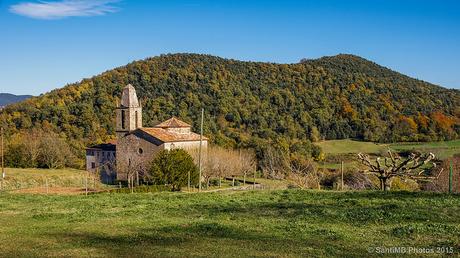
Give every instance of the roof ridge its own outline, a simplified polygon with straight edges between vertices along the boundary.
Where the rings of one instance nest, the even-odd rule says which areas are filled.
[[[157,128],[174,128],[187,127],[191,127],[191,125],[181,120],[174,116],[169,119],[155,126]]]

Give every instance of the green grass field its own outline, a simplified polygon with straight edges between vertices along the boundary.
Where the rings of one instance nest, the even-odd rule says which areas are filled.
[[[379,144],[371,142],[364,142],[347,139],[342,140],[335,140],[323,141],[315,143],[317,145],[322,148],[323,152],[327,154],[338,154],[359,153],[361,152],[366,153],[374,153],[378,154],[382,151],[384,151],[388,148],[388,144]]]
[[[438,158],[443,159],[450,157],[456,154],[460,154],[460,140],[452,140],[454,141],[440,142],[414,143],[406,143],[390,144],[391,148],[397,151],[416,150],[426,152],[431,152],[435,154]]]
[[[450,247],[458,254],[460,247],[460,197],[441,194],[394,192],[390,193],[374,192],[350,192],[283,190],[270,191],[243,191],[189,194],[185,193],[121,194],[98,194],[87,196],[29,195],[4,193],[0,195],[0,257],[32,257],[36,256],[59,257],[146,257],[301,257],[323,257],[327,256],[348,257],[379,256],[370,248],[399,246],[427,248]]]

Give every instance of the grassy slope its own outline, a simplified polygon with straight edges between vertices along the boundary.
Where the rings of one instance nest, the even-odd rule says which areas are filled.
[[[438,158],[444,159],[452,156],[455,154],[460,154],[460,140],[452,140],[454,141],[440,142],[414,143],[405,143],[391,144],[390,147],[398,151],[407,150],[417,150],[427,152],[433,152]]]
[[[39,187],[44,187],[47,180],[49,187],[84,187],[85,179],[87,175],[86,171],[73,169],[37,169],[5,168],[6,176],[5,180],[2,184],[2,190],[8,190]],[[94,185],[94,180],[89,178],[90,187]],[[102,186],[98,183],[96,183],[97,186]]]
[[[338,154],[357,153],[361,152],[368,153],[378,153],[381,151],[386,149],[388,145],[369,142],[354,141],[354,140],[345,139],[343,140],[335,140],[323,141],[315,143],[322,148],[323,152],[330,154]]]
[[[0,253],[4,256],[94,256],[103,257],[126,256],[158,256],[162,257],[209,256],[231,257],[242,256],[340,256],[357,257],[368,256],[367,248],[375,246],[407,246],[424,247],[453,246],[458,253],[460,249],[460,197],[426,193],[334,192],[326,192],[291,190],[278,191],[228,192],[195,194],[175,193],[137,194],[101,194],[89,196],[0,195]]]

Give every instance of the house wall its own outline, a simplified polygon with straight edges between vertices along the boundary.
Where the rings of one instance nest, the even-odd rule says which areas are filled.
[[[198,141],[186,141],[182,142],[178,142],[168,143],[163,144],[165,145],[165,149],[169,150],[178,148],[188,150],[194,149],[198,149],[200,144],[200,142]],[[205,140],[203,141],[202,142],[202,148],[205,149],[207,148],[207,141]]]
[[[108,167],[113,167],[111,166],[106,166],[112,164],[114,165],[116,161],[116,152],[114,151],[108,151],[97,149],[88,149],[86,152],[86,170],[90,172],[97,172],[98,168],[100,170],[107,170]],[[104,171],[107,173],[115,173],[115,171]],[[92,166],[93,162],[95,167]]]
[[[191,133],[191,128],[189,127],[182,127],[180,128],[165,128],[165,130],[175,133],[182,134],[187,134]]]
[[[94,163],[96,167],[97,166],[96,161],[96,159],[94,155],[89,155],[87,151],[86,160],[86,170],[90,172],[95,172],[95,169],[92,168],[92,163]]]

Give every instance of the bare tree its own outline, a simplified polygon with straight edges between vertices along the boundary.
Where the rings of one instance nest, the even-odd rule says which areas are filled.
[[[286,173],[289,169],[289,164],[290,160],[289,155],[284,153],[280,150],[277,150],[272,147],[268,147],[264,153],[263,159],[261,162],[261,166],[264,173],[268,178],[275,179],[282,179],[285,177]]]
[[[435,159],[435,155],[432,153],[427,154],[415,153],[411,153],[407,158],[403,158],[389,150],[388,151],[388,157],[378,157],[373,162],[368,154],[360,153],[358,155],[358,160],[369,169],[368,172],[374,174],[379,178],[380,182],[380,186],[381,190],[386,191],[390,189],[389,183],[389,179],[399,176],[404,177],[409,177],[413,178],[421,176],[424,170],[419,170],[422,166],[430,162]]]
[[[320,177],[316,167],[310,160],[298,158],[294,158],[290,161],[289,172],[289,177],[295,184],[301,188],[319,188],[320,181]]]
[[[251,150],[240,150],[239,155],[239,161],[241,174],[243,175],[243,184],[246,184],[246,178],[248,174],[253,173],[256,169],[256,165],[257,163],[254,152]]]
[[[65,141],[56,134],[52,133],[48,133],[43,135],[40,142],[40,150],[38,158],[41,164],[48,168],[53,169],[65,167],[68,161],[74,159],[73,155],[70,150],[70,148]]]
[[[26,133],[24,135],[23,144],[24,142],[26,152],[30,161],[31,166],[33,167],[37,166],[38,159],[40,154],[40,147],[42,139],[44,135],[43,130],[34,128]]]
[[[238,176],[245,176],[255,170],[256,161],[255,160],[255,156],[253,152],[249,150],[240,150],[226,149],[221,147],[213,146],[214,147],[209,147],[205,156],[202,161],[203,165],[202,177],[208,187],[210,179],[215,178],[219,178],[219,187],[221,187],[223,178]],[[198,159],[198,152],[194,150],[189,151],[196,163]]]

